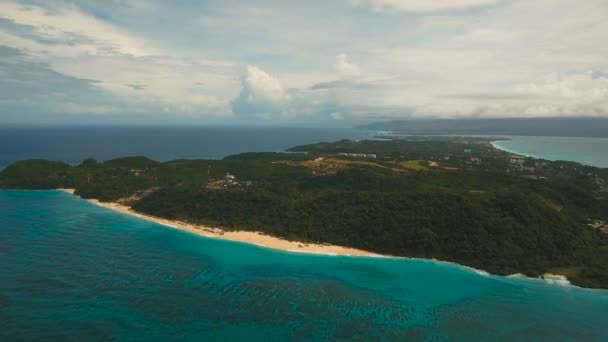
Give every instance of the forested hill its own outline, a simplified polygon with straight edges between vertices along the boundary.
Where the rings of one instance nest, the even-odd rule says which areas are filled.
[[[102,162],[87,160],[77,166],[39,160],[21,161],[0,172],[0,187],[24,189],[75,188],[78,196],[130,204],[134,210],[166,218],[216,226],[227,229],[254,230],[294,240],[328,243],[354,247],[385,254],[446,260],[504,275],[516,273],[537,276],[546,272],[564,274],[576,285],[608,288],[608,171],[571,162],[553,162],[520,157],[496,150],[485,139],[475,138],[432,139],[420,138],[413,140],[370,140],[357,142],[348,140],[295,147],[288,153],[249,153],[230,156],[222,160],[177,160],[161,163],[142,157],[131,157]]]

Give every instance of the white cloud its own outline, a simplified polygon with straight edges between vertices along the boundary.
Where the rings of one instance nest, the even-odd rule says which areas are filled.
[[[590,71],[586,73],[578,74],[562,77],[554,75],[544,82],[540,83],[532,83],[518,87],[519,92],[541,95],[559,97],[567,99],[576,99],[597,100],[608,99],[608,78],[602,76],[594,77]]]
[[[516,1],[504,3],[490,11],[470,13],[451,16],[444,14],[424,19],[414,32],[416,36],[426,37],[424,44],[405,44],[371,50],[365,69],[396,77],[392,85],[382,82],[376,87],[386,87],[377,99],[387,107],[392,106],[419,116],[495,116],[608,115],[605,94],[605,80],[600,75],[608,70],[608,47],[598,43],[600,36],[608,34],[608,23],[603,19],[608,11],[608,3],[600,0],[588,0],[583,7],[565,0]],[[549,7],[555,11],[552,16],[546,15]]]
[[[339,76],[348,78],[353,77],[358,77],[361,73],[359,66],[355,64],[348,62],[346,54],[342,53],[337,56],[334,65],[334,69]]]
[[[216,117],[240,119],[246,116],[288,120],[301,117],[350,118],[356,117],[455,116],[608,115],[606,76],[608,72],[608,44],[601,44],[608,34],[608,2],[601,0],[574,2],[570,0],[408,0],[345,0],[324,2],[323,6],[310,2],[265,1],[254,5],[244,2],[186,2],[177,7],[171,2],[132,1],[92,2],[84,0],[0,0],[0,44],[12,48],[4,52],[18,55],[0,61],[4,74],[0,81],[0,116],[36,105],[51,112],[80,112],[90,108],[93,114],[134,112],[142,116],[159,110],[168,117]]]
[[[95,84],[100,90],[109,93],[131,105],[134,109],[147,109],[151,107],[164,108],[164,111],[172,111],[177,114],[198,112],[210,116],[226,116],[230,114],[227,99],[234,93],[234,89],[238,84],[231,75],[237,68],[232,64],[197,59],[175,58],[164,56],[136,57],[130,56],[113,56],[97,57],[90,56],[80,58],[76,64],[71,59],[55,61],[55,68],[61,72],[101,81]],[[131,84],[138,84],[140,89],[134,89]]]
[[[71,55],[78,54],[111,54],[116,53],[140,56],[158,53],[158,51],[153,49],[140,38],[134,36],[102,21],[80,10],[74,5],[55,6],[51,9],[32,5],[22,5],[9,0],[0,2],[0,16],[10,20],[16,24],[32,28],[37,36],[51,42],[59,43],[64,42],[58,49],[53,49],[54,53]],[[30,48],[46,46],[38,52],[48,50],[50,44],[40,44],[30,41]]]
[[[495,29],[491,29],[477,28],[479,29],[474,29],[466,33],[461,36],[456,37],[455,40],[466,42],[494,42],[503,43],[506,41],[510,41],[514,40],[518,37],[518,33],[514,31],[499,30]]]
[[[28,58],[31,63],[44,63],[53,72],[70,77],[95,81],[87,88],[90,93],[98,92],[97,97],[114,103],[107,106],[91,103],[93,96],[83,99],[75,99],[69,103],[59,101],[46,104],[50,111],[70,113],[93,113],[120,112],[139,113],[163,111],[189,115],[222,116],[230,115],[228,97],[232,95],[237,84],[232,73],[237,69],[234,63],[206,58],[174,55],[171,51],[159,48],[147,40],[101,20],[85,12],[75,5],[64,2],[50,2],[48,7],[33,5],[22,5],[14,1],[2,1],[0,5],[0,45],[6,45],[23,52],[23,58]],[[25,91],[23,96],[31,96],[32,91]],[[27,74],[23,73],[18,77],[27,78]],[[137,90],[131,85],[138,84]]]
[[[271,117],[278,114],[283,114],[289,101],[289,97],[279,80],[262,70],[249,64],[241,78],[241,88],[239,96],[232,102],[233,111],[236,115],[259,117]]]
[[[390,12],[394,11],[423,13],[453,10],[461,10],[493,5],[499,2],[499,0],[354,0],[354,4],[367,6],[376,12]]]
[[[575,115],[579,114],[588,115],[597,115],[608,114],[608,77],[604,76],[595,76],[590,72],[585,73],[564,76],[553,75],[543,82],[526,84],[518,86],[516,90],[520,93],[534,95],[539,98],[536,102],[528,108],[527,113],[534,115],[548,115],[552,114],[563,115]]]

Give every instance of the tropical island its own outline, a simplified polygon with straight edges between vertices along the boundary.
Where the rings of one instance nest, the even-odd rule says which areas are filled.
[[[74,189],[75,195],[103,203],[112,208],[126,208],[136,213],[186,227],[205,227],[209,233],[220,235],[243,231],[293,241],[292,245],[344,246],[346,251],[406,257],[432,258],[452,262],[501,275],[522,274],[535,277],[548,273],[566,276],[573,284],[585,287],[608,288],[608,170],[570,162],[541,160],[512,154],[495,149],[490,138],[455,137],[393,137],[389,139],[356,141],[346,140],[293,147],[284,153],[246,153],[229,156],[221,160],[178,160],[159,162],[143,157],[129,157],[100,162],[90,158],[75,166],[55,161],[29,160],[14,163],[0,173],[0,189]]]

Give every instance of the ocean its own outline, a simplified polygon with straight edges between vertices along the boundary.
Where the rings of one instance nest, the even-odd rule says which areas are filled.
[[[277,251],[241,243],[209,239],[163,226],[96,206],[69,194],[58,191],[20,191],[4,190],[0,195],[0,341],[106,341],[110,340],[133,341],[278,341],[293,340],[322,341],[431,340],[435,341],[542,340],[573,341],[608,341],[608,292],[547,283],[543,280],[492,276],[456,265],[427,260],[307,255]]]
[[[566,137],[516,136],[507,136],[511,140],[498,141],[493,143],[494,147],[509,152],[549,160],[556,160],[573,161],[593,166],[604,168],[608,168],[608,138],[588,138]]]

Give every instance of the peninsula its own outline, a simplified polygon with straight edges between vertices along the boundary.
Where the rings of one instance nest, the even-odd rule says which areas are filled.
[[[387,255],[440,259],[502,275],[519,273],[535,277],[550,273],[566,276],[574,285],[608,289],[608,170],[567,162],[554,162],[523,157],[498,150],[491,146],[489,138],[451,138],[409,137],[393,139],[356,141],[347,140],[293,147],[287,153],[247,153],[229,156],[221,160],[178,160],[159,162],[143,157],[128,157],[102,162],[90,159],[76,166],[54,161],[28,160],[15,163],[0,173],[0,188],[21,189],[73,189],[74,194],[104,206],[199,234],[298,252],[353,255]]]

